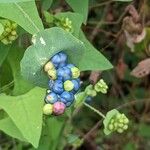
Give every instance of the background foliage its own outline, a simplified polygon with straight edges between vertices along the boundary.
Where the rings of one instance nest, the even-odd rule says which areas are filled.
[[[104,149],[129,150],[142,149],[146,150],[150,148],[149,138],[150,138],[149,116],[150,110],[150,79],[146,72],[143,79],[138,78],[143,68],[148,71],[150,64],[144,62],[138,71],[134,70],[131,75],[130,73],[137,65],[140,61],[148,58],[149,36],[146,36],[145,40],[148,45],[138,43],[135,47],[134,54],[126,43],[128,41],[124,32],[127,29],[132,29],[130,23],[128,26],[124,24],[124,18],[130,16],[135,21],[134,27],[138,24],[142,24],[141,29],[149,28],[149,19],[150,5],[148,0],[135,1],[127,0],[111,0],[107,1],[99,0],[54,0],[40,0],[36,1],[32,0],[0,0],[0,17],[10,19],[18,24],[17,32],[19,36],[17,40],[10,45],[6,45],[0,43],[0,131],[0,148],[6,150],[10,149],[18,150],[27,149],[31,150],[36,149],[41,150],[82,149],[91,150]],[[100,117],[83,105],[75,109],[71,108],[63,115],[59,117],[46,117],[42,115],[43,99],[45,92],[47,77],[42,71],[42,67],[49,58],[62,49],[69,55],[70,61],[77,65],[83,73],[80,75],[83,82],[81,92],[91,81],[95,82],[97,80],[96,75],[105,79],[109,86],[109,91],[107,95],[98,94],[89,104],[106,114],[110,110],[116,108],[129,116],[130,122],[130,126],[126,133],[120,134],[112,134],[108,136],[104,135],[103,130],[102,121]],[[65,18],[68,17],[72,22],[73,31],[70,33],[65,31],[54,24],[54,20]],[[135,7],[134,13],[132,13],[126,8],[131,4]],[[133,30],[129,33],[140,33],[140,31]],[[0,25],[0,33],[4,31]],[[114,67],[112,70],[111,62]],[[58,27],[50,28],[54,26]]]

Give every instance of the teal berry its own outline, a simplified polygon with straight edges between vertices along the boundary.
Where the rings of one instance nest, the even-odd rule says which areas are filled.
[[[55,80],[54,84],[52,88],[52,91],[57,94],[62,94],[64,90],[63,86],[63,82],[60,80]]]
[[[45,98],[45,103],[48,103],[53,104],[58,101],[57,93],[56,95],[54,92],[51,92],[47,94]]]

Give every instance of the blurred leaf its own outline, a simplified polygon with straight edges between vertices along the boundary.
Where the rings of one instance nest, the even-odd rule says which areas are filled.
[[[12,3],[6,3],[0,4],[0,16],[12,20],[18,24],[22,27],[28,32],[32,34],[34,34],[40,31],[41,30],[43,30],[43,25],[41,20],[38,14],[36,6],[34,1],[30,1],[28,2]],[[7,14],[6,12],[7,9]]]
[[[43,72],[43,67],[46,62],[55,54],[58,52],[63,50],[64,51],[68,54],[69,58],[70,61],[79,67],[80,61],[82,58],[82,54],[84,53],[85,49],[85,47],[83,43],[69,33],[60,28],[56,27],[52,27],[54,28],[47,29],[39,33],[33,40],[35,44],[31,46],[27,49],[21,62],[21,68],[22,74],[25,78],[25,79],[29,80],[34,84],[43,87],[47,87],[48,79],[49,81],[47,74]]]
[[[10,46],[2,44],[0,44],[0,67],[7,56],[8,53],[10,49]]]
[[[42,0],[42,7],[44,10],[48,10],[51,6],[53,2],[53,0]]]
[[[79,67],[82,71],[87,70],[102,70],[100,71],[110,69],[113,67],[109,61],[98,51],[93,47],[91,43],[87,40],[83,32],[81,30],[80,34],[80,38],[82,42],[83,41],[86,47],[86,51],[83,56],[83,57],[80,61]]]
[[[0,121],[0,130],[4,132],[10,136],[11,136],[18,139],[22,141],[26,141],[26,140],[23,136],[19,130],[9,117],[6,118],[1,120]]]
[[[49,23],[53,23],[54,17],[53,15],[46,11],[43,12],[46,22]]]
[[[150,125],[141,123],[139,127],[139,134],[144,137],[149,138],[150,138]]]
[[[8,57],[8,61],[11,67],[14,79],[14,86],[13,90],[12,95],[19,95],[23,94],[27,92],[32,88],[33,88],[33,85],[29,84],[28,81],[24,80],[22,76],[21,77],[20,68],[20,62],[23,56],[24,52],[24,50],[16,46],[16,44],[13,44],[12,48],[11,46],[7,59]]]
[[[56,150],[59,146],[59,149],[61,149],[64,147],[62,145],[58,145],[62,142],[59,141],[61,141],[63,136],[62,132],[63,132],[65,126],[66,120],[64,117],[60,116],[61,117],[53,117],[47,118],[45,126],[43,130],[43,132],[38,149],[36,150]],[[62,120],[59,120],[59,118],[62,118]],[[62,147],[62,148],[60,148],[60,146]]]
[[[128,144],[124,146],[123,150],[136,150],[135,145],[133,143],[129,142]]]
[[[0,35],[3,33],[4,29],[3,25],[0,23]]]
[[[23,95],[17,96],[8,96],[4,94],[1,94],[0,97],[0,108],[2,108],[9,116],[12,120],[16,126],[20,131],[25,139],[29,142],[36,148],[38,147],[38,145],[41,133],[42,125],[42,118],[43,110],[42,112],[43,102],[43,97],[46,91],[40,88],[35,88]]]
[[[74,107],[77,108],[81,106],[85,100],[87,96],[85,92],[81,92],[75,95],[75,100]]]
[[[33,0],[0,0],[0,3],[13,3],[24,2],[35,1]]]
[[[67,3],[71,6],[74,11],[82,15],[84,19],[84,23],[86,24],[88,13],[88,6],[89,0],[66,0]]]

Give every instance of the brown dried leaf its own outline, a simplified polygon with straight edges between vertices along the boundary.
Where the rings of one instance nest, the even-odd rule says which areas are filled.
[[[145,76],[149,74],[150,74],[150,58],[143,60],[140,62],[138,64],[132,71],[131,74],[132,75],[138,78],[144,77]]]

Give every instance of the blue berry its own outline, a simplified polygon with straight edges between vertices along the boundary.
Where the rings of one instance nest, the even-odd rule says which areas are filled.
[[[67,55],[65,54],[66,53],[60,52],[58,53],[51,58],[51,62],[53,63],[56,68],[63,67],[66,65],[67,59]]]
[[[76,66],[72,64],[67,64],[66,68],[67,67],[70,69]]]
[[[74,96],[73,93],[65,91],[60,95],[60,99],[64,99],[68,102],[69,102],[74,100]]]
[[[57,76],[58,78],[63,80],[64,81],[71,79],[71,70],[70,69],[66,67],[61,67],[63,68],[59,68],[57,71]]]
[[[68,107],[74,102],[72,101],[73,102],[68,102],[64,105],[66,105],[66,107]]]
[[[67,56],[64,52],[60,52],[59,54],[61,62],[62,63],[66,63],[67,61]]]
[[[48,84],[50,89],[52,89],[53,85],[54,85],[54,81],[53,80],[49,80]]]
[[[45,100],[46,103],[50,103],[51,104],[55,103],[58,99],[57,95],[53,92],[50,92],[50,93],[46,95]]]
[[[64,89],[63,86],[63,82],[60,80],[55,80],[52,90],[54,92],[57,94],[59,94],[63,93]]]
[[[77,80],[72,80],[72,82],[74,85],[74,89],[72,90],[77,91],[78,91],[80,87],[80,80],[76,79]]]

